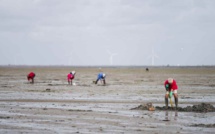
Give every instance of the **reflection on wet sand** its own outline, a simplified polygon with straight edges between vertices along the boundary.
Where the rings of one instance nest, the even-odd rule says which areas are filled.
[[[172,113],[174,113],[174,120],[176,121],[178,117],[178,111],[177,110],[173,111],[170,111],[166,110],[165,113],[165,119],[162,121],[171,121],[172,117]],[[169,115],[169,113],[170,113],[170,114]]]

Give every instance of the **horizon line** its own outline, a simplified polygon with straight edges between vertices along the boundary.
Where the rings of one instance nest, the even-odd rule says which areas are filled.
[[[215,65],[179,65],[181,66],[175,65],[12,65],[8,64],[10,65],[0,65],[0,67],[93,67],[91,68],[96,67],[108,67],[106,68],[110,67],[112,68],[119,67],[215,67]]]

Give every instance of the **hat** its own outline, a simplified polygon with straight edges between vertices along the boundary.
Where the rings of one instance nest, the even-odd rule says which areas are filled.
[[[74,76],[76,72],[74,71],[71,72]]]
[[[107,74],[103,74],[103,77],[107,76],[105,75]]]
[[[172,84],[173,82],[173,78],[168,78],[168,83]]]

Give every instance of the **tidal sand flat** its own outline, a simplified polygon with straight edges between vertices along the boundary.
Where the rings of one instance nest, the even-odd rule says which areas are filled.
[[[2,66],[0,69],[0,133],[44,133],[48,134],[59,133],[76,133],[99,134],[103,133],[110,134],[135,134],[152,133],[156,134],[179,133],[194,133],[198,134],[207,133],[214,133],[215,129],[215,111],[210,111],[215,105],[215,67],[149,67],[149,71],[145,71],[145,67],[102,67],[101,69],[98,67],[14,67]],[[161,108],[164,106],[164,98],[165,90],[163,84],[168,77],[173,77],[178,83],[179,107],[183,110],[165,110]],[[96,80],[97,74],[101,71],[107,74],[106,79],[107,84],[104,87],[100,82],[96,85],[92,82]],[[66,75],[73,70],[77,72],[74,80],[76,86],[68,85]],[[35,84],[28,84],[26,76],[31,71],[36,72]],[[155,111],[149,111],[138,107],[151,102],[155,106]],[[193,110],[193,106],[199,107],[206,110],[202,112]],[[187,108],[188,110],[182,111]]]

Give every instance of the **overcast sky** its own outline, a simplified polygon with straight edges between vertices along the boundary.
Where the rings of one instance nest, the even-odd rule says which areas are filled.
[[[0,65],[16,64],[17,65],[215,65],[215,0],[0,0]]]

